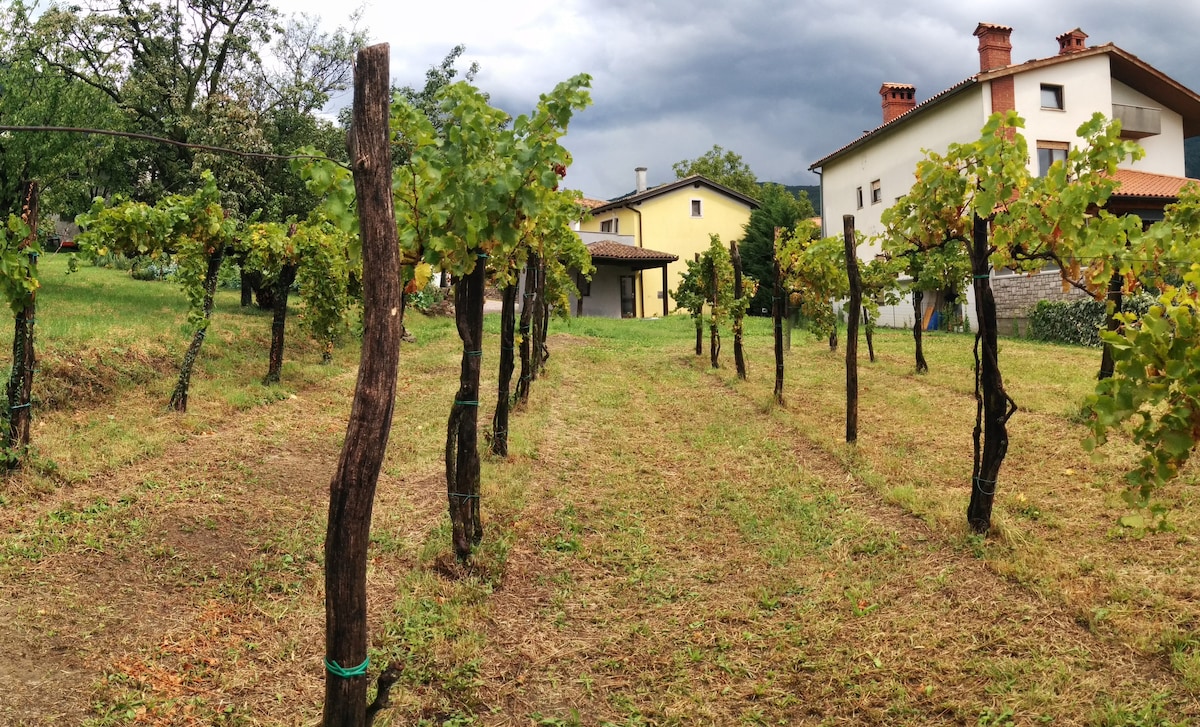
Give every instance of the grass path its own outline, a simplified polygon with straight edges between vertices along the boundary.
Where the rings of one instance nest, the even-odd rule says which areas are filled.
[[[544,499],[556,505],[533,529],[540,533],[509,553],[509,586],[494,597],[489,652],[501,666],[490,678],[483,701],[499,709],[485,724],[527,724],[526,715],[587,724],[835,724],[1090,723],[1195,710],[1186,700],[1160,705],[1155,694],[1172,692],[1177,680],[1162,660],[1131,652],[1078,624],[1074,613],[997,573],[954,531],[942,535],[900,507],[881,504],[877,491],[855,478],[835,455],[810,439],[786,412],[765,412],[754,392],[706,371],[689,357],[629,360],[620,348],[587,354],[596,365],[566,371],[556,411],[589,411],[589,418],[554,420],[539,457],[556,476],[541,482]],[[596,380],[595,370],[620,367],[620,380]]]
[[[451,558],[440,455],[459,353],[450,321],[414,319],[419,343],[403,351],[396,423],[376,501],[369,575],[373,667],[399,663],[405,672],[379,725],[982,724],[1172,725],[1200,721],[1200,602],[1193,487],[1185,482],[1167,494],[1175,504],[1175,531],[1136,539],[1112,526],[1122,507],[1114,489],[1128,448],[1093,461],[1079,453],[1076,417],[1093,352],[1005,342],[1010,387],[1020,404],[991,540],[972,539],[961,522],[969,464],[969,339],[936,337],[927,344],[932,374],[913,377],[903,334],[881,334],[879,363],[863,366],[860,444],[841,445],[841,360],[805,340],[789,353],[787,408],[770,407],[769,338],[752,327],[749,383],[690,355],[688,321],[577,322],[553,335],[550,368],[512,428],[512,457],[484,460],[485,543],[473,567],[464,569]],[[270,396],[271,404],[178,417],[136,415],[132,425],[155,445],[123,460],[9,481],[0,515],[0,645],[10,657],[0,668],[0,724],[311,725],[321,712],[323,635],[322,553],[328,480],[336,462],[354,381],[352,372],[307,374],[294,397]],[[101,406],[44,418],[47,438],[72,424],[153,409],[154,398],[132,390]],[[485,381],[481,402],[494,397],[494,382]]]

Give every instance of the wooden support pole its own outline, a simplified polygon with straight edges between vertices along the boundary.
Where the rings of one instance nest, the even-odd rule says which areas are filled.
[[[401,337],[400,307],[402,290],[398,235],[393,208],[391,181],[392,160],[389,139],[390,90],[389,45],[383,43],[360,50],[356,58],[351,155],[362,242],[363,270],[363,338],[359,372],[344,443],[331,486],[325,551],[326,627],[326,692],[323,727],[366,727],[368,721],[366,661],[368,644],[366,588],[367,553],[374,495],[391,428]],[[380,690],[386,685],[381,675]]]

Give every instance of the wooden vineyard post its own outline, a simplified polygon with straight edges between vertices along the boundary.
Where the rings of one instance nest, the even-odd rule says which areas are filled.
[[[783,389],[784,385],[784,363],[783,316],[787,301],[782,279],[782,274],[778,257],[779,245],[782,228],[775,228],[773,263],[773,280],[774,290],[773,301],[775,372],[774,399],[777,404],[784,405]]]
[[[322,727],[366,727],[388,702],[388,693],[398,674],[389,666],[379,677],[377,696],[370,706],[365,702],[368,688],[366,570],[373,499],[391,428],[398,366],[401,330],[399,314],[402,290],[398,235],[392,200],[389,134],[390,92],[389,45],[380,44],[358,51],[355,68],[352,162],[362,241],[363,271],[363,340],[359,372],[344,443],[330,488],[330,501],[325,545],[326,687]]]
[[[849,283],[850,296],[848,304],[848,326],[846,346],[846,425],[845,434],[847,443],[855,443],[857,438],[858,384],[857,358],[859,318],[862,307],[862,286],[858,262],[855,237],[855,221],[852,215],[843,215],[845,261]]]

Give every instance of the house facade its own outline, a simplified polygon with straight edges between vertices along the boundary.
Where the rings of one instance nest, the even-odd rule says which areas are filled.
[[[974,141],[988,117],[994,112],[1014,110],[1026,121],[1023,133],[1030,149],[1030,173],[1040,174],[1079,141],[1074,131],[1097,112],[1122,121],[1122,137],[1136,140],[1147,152],[1142,160],[1122,163],[1121,185],[1109,205],[1110,209],[1137,213],[1145,219],[1160,217],[1164,205],[1175,200],[1187,180],[1184,175],[1184,138],[1200,135],[1200,96],[1112,43],[1088,47],[1086,34],[1078,28],[1058,36],[1058,54],[1013,65],[1009,27],[980,22],[974,34],[978,39],[979,73],[917,104],[915,85],[886,82],[880,88],[882,124],[810,166],[821,175],[822,212],[827,234],[838,234],[843,215],[854,215],[857,229],[869,236],[882,232],[881,213],[910,189],[916,164],[924,157],[923,150],[944,152],[950,143]],[[1048,270],[1031,276],[992,271],[1001,320],[1017,321],[1037,299],[1062,296],[1057,271]],[[904,304],[881,311],[880,324],[904,327],[912,325],[913,307]],[[973,309],[969,288],[967,300],[949,302],[942,294],[926,295],[926,323],[937,308],[951,302]],[[879,250],[863,247],[859,255],[869,258]]]
[[[623,317],[648,317],[668,314],[676,306],[669,293],[678,287],[686,268],[686,262],[709,247],[711,234],[718,234],[724,243],[740,239],[752,210],[759,206],[757,200],[698,175],[653,187],[646,186],[646,169],[640,166],[635,172],[635,191],[593,207],[591,219],[580,224],[580,235],[612,236],[618,244],[627,236],[631,247],[645,252],[636,253],[609,246],[593,249],[594,262],[598,251],[602,259],[629,270],[617,275]],[[582,309],[587,315],[590,295],[585,295]],[[620,253],[621,257],[610,259],[602,255]]]

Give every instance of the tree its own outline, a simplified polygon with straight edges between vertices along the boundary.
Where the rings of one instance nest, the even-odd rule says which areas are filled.
[[[5,133],[0,138],[0,215],[20,214],[22,191],[31,180],[39,181],[42,212],[63,212],[71,216],[86,209],[94,196],[126,185],[123,156],[127,143],[110,137],[85,138],[79,135],[42,133]],[[103,126],[118,127],[124,122],[119,109],[97,90],[77,80],[62,77],[47,66],[31,47],[26,36],[15,31],[30,26],[29,9],[18,1],[0,9],[0,25],[9,30],[0,32],[0,56],[5,60],[0,66],[0,116],[8,126]]]
[[[271,36],[278,15],[265,0],[200,0],[163,4],[149,0],[122,0],[113,7],[92,2],[85,7],[53,5],[39,16],[30,37],[30,49],[64,77],[85,83],[109,98],[125,114],[130,129],[187,143],[208,132],[216,119],[229,116],[229,105],[239,105],[239,87],[248,80],[258,59],[257,51]],[[164,193],[184,191],[195,184],[200,170],[194,167],[194,151],[176,146],[146,146],[134,161],[133,175],[139,199],[156,199]]]
[[[686,270],[682,276],[678,288],[670,294],[676,302],[676,311],[687,310],[692,318],[695,328],[695,355],[700,356],[703,352],[703,313],[707,300],[704,273],[699,258],[686,261]]]
[[[718,145],[714,145],[712,149],[695,159],[676,162],[672,167],[677,179],[697,174],[757,200],[759,194],[759,187],[756,176],[740,155],[724,149]]]
[[[1130,313],[1115,313],[1121,329],[1101,331],[1101,338],[1112,352],[1113,375],[1098,382],[1095,393],[1086,400],[1084,408],[1092,413],[1091,434],[1083,444],[1090,451],[1105,443],[1112,430],[1127,431],[1145,451],[1135,467],[1128,473],[1125,499],[1131,506],[1150,512],[1150,521],[1141,512],[1123,517],[1121,523],[1130,527],[1165,526],[1166,508],[1153,499],[1160,488],[1175,478],[1190,459],[1200,432],[1200,264],[1200,186],[1188,185],[1176,203],[1166,207],[1164,218],[1127,246],[1130,260],[1155,260],[1154,273],[1163,289],[1155,305],[1140,319]],[[1129,288],[1137,278],[1133,270],[1118,264],[1115,272]]]
[[[441,135],[426,113],[399,96],[393,104],[393,130],[403,147],[394,185],[402,247],[455,278],[456,325],[463,344],[459,387],[448,421],[446,449],[446,476],[455,555],[464,562],[482,538],[478,447],[479,372],[482,355],[482,312],[485,269],[491,257],[506,261],[520,243],[523,222],[542,212],[546,190],[555,190],[570,157],[559,143],[574,112],[588,105],[590,76],[580,75],[558,85],[551,94],[542,95],[533,113],[510,120],[506,113],[490,106],[484,93],[461,81],[439,91],[439,113],[448,121]]]
[[[798,297],[800,311],[809,330],[818,336],[831,336],[831,348],[837,324],[834,302],[843,299],[850,290],[845,259],[844,240],[839,237],[818,238],[819,230],[812,220],[803,220],[781,240],[777,253],[785,289]]]
[[[40,250],[37,239],[38,207],[38,185],[35,180],[26,183],[21,199],[21,216],[9,215],[6,227],[0,230],[0,267],[3,271],[0,287],[14,315],[13,362],[7,385],[7,414],[1,455],[6,466],[11,469],[19,465],[30,440],[33,375],[35,371],[34,326],[36,315],[36,292],[39,286],[37,260]]]
[[[721,346],[719,330],[720,326],[730,315],[735,302],[733,286],[734,278],[734,271],[728,249],[722,244],[718,235],[710,234],[710,248],[701,254],[699,278],[703,294],[709,309],[708,321],[710,333],[710,362],[712,368],[719,368],[719,354]]]
[[[1018,130],[1023,124],[1015,112],[991,115],[978,141],[951,145],[944,155],[931,152],[917,167],[914,187],[899,202],[889,221],[904,239],[917,240],[928,250],[950,243],[964,245],[971,263],[976,309],[976,413],[970,500],[967,512],[968,525],[977,533],[987,534],[1000,470],[1008,448],[1007,423],[1017,406],[1005,390],[999,364],[996,324],[996,308],[990,282],[992,268],[1009,267],[1023,271],[1039,270],[1048,260],[1060,261],[1065,271],[1085,260],[1094,265],[1093,278],[1103,287],[1111,277],[1113,257],[1140,228],[1139,219],[1114,217],[1102,208],[1118,182],[1111,177],[1120,161],[1139,152],[1136,144],[1119,140],[1119,125],[1109,124],[1099,113],[1076,131],[1084,141],[1070,150],[1064,163],[1053,164],[1045,177],[1032,177],[1028,169],[1028,148]]]
[[[764,281],[773,279],[775,228],[781,228],[791,230],[802,220],[813,218],[816,214],[806,194],[795,195],[782,185],[767,182],[760,189],[757,195],[762,205],[750,213],[739,247],[745,272],[752,278]],[[770,310],[772,293],[768,286],[761,286],[750,301],[748,310],[752,314],[761,314]]]
[[[905,267],[907,261],[893,259],[885,255],[877,255],[860,268],[863,299],[863,325],[869,352],[869,360],[874,363],[875,357],[873,342],[873,333],[880,306],[898,304],[901,292],[899,277]]]
[[[744,317],[757,290],[757,281],[752,278],[744,279],[741,255],[736,241],[730,243],[729,253],[733,269],[733,298],[731,312],[733,321],[732,328],[734,337],[735,364],[738,377],[744,381],[747,377],[743,344]]]
[[[115,197],[110,206],[98,198],[91,211],[77,218],[84,230],[78,238],[83,251],[103,254],[111,249],[130,256],[172,254],[178,266],[176,277],[189,300],[188,322],[194,329],[192,341],[184,356],[177,385],[171,396],[170,408],[186,412],[191,373],[209,327],[220,266],[227,252],[237,245],[237,226],[220,205],[220,196],[212,174],[202,175],[204,186],[190,195],[168,195],[152,206]]]

